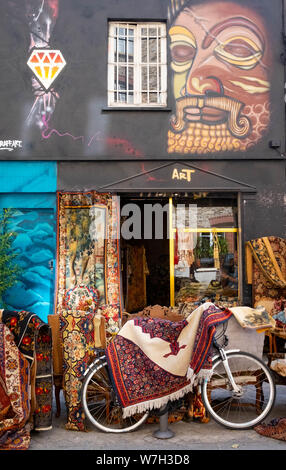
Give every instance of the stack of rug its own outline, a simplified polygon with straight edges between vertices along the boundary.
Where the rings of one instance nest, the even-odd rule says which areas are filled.
[[[52,341],[50,327],[32,312],[1,310],[0,315],[0,449],[19,449],[24,450],[29,447],[31,429],[39,431],[52,429]]]
[[[31,371],[31,414],[30,418],[33,429],[39,431],[51,430],[52,425],[52,340],[51,329],[49,325],[41,320],[36,314],[24,311],[12,311],[3,309],[1,312],[0,321],[5,324],[13,335],[16,346],[28,361]]]
[[[30,428],[29,424],[30,410],[29,384],[30,382],[30,369],[28,361],[19,350],[16,345],[13,336],[8,328],[2,323],[0,323],[0,450],[25,450],[29,448],[30,442]]]

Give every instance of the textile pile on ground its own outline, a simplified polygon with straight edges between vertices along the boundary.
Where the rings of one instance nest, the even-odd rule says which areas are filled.
[[[27,449],[30,441],[30,430],[44,431],[52,428],[52,340],[50,327],[32,312],[1,310],[0,315],[0,397],[0,449]]]

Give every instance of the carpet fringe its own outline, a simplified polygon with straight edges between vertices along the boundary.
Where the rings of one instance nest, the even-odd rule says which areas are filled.
[[[160,408],[167,404],[169,401],[173,401],[179,399],[187,393],[191,391],[193,387],[192,383],[191,383],[179,390],[169,395],[164,396],[158,399],[150,400],[127,407],[123,409],[123,419],[127,418],[134,414],[141,413],[154,409]]]
[[[139,413],[143,413],[151,410],[160,408],[167,404],[170,401],[174,401],[179,399],[189,392],[193,391],[193,387],[201,383],[205,379],[211,379],[212,370],[201,370],[196,376],[193,370],[189,368],[187,372],[187,378],[191,381],[188,385],[179,390],[175,392],[157,399],[150,400],[123,408],[123,420],[135,414]]]

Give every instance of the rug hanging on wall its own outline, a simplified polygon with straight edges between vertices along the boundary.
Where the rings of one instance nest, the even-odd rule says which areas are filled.
[[[270,314],[278,313],[275,303],[277,300],[286,298],[286,240],[278,237],[271,236],[252,240],[246,243],[246,266],[247,282],[252,285],[253,307],[263,305]]]
[[[60,314],[63,310],[74,309],[73,298],[77,304],[77,308],[83,311],[92,312],[99,308],[106,310],[110,305],[112,310],[116,309],[116,315],[105,315],[107,330],[107,342],[119,329],[121,314],[120,258],[119,247],[119,212],[118,199],[114,196],[92,191],[84,193],[58,193],[58,232],[57,255],[57,282],[56,307],[55,312]],[[82,296],[80,306],[74,294],[81,289]],[[65,304],[69,295],[69,305]]]
[[[0,322],[0,450],[25,450],[29,448],[30,442],[30,427],[28,422],[30,415],[30,398],[29,394],[30,376],[30,366],[28,360],[25,358],[16,345],[12,334],[8,327]]]
[[[82,380],[81,379],[89,364],[96,357],[95,334],[96,325],[95,322],[95,314],[77,310],[63,310],[60,315],[60,331],[62,339],[63,349],[63,383],[65,399],[67,410],[67,418],[66,429],[70,430],[85,431],[85,416],[82,408],[81,399]]]

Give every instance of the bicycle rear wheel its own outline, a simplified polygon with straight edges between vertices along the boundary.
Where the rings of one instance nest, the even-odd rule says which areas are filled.
[[[271,372],[264,362],[250,353],[240,351],[236,352],[227,353],[229,367],[235,382],[239,390],[235,392],[228,378],[221,358],[217,358],[213,364],[213,372],[211,380],[205,381],[202,388],[202,397],[206,408],[214,420],[226,427],[234,429],[245,429],[253,427],[265,419],[271,411],[275,401],[276,389],[274,381]]]
[[[139,414],[123,419],[123,412],[117,398],[108,373],[106,358],[104,358],[96,364],[87,375],[84,380],[82,390],[82,399],[83,409],[86,416],[92,425],[105,432],[120,433],[133,431],[143,424],[150,413]]]

